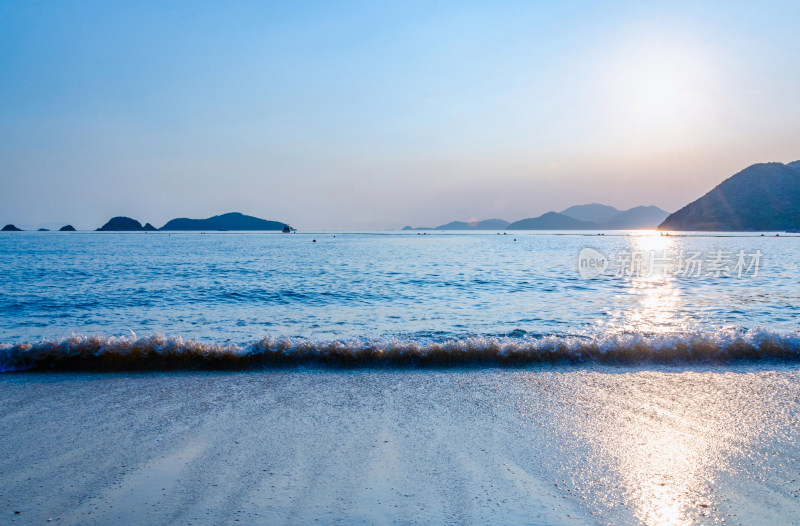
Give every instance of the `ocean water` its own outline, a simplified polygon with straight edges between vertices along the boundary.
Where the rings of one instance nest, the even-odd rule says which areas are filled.
[[[583,233],[469,233],[327,232],[288,234],[260,233],[26,233],[0,234],[0,353],[3,369],[25,368],[65,356],[106,356],[106,365],[122,354],[130,364],[143,354],[172,356],[203,363],[224,356],[229,366],[245,355],[246,361],[435,364],[479,362],[520,363],[555,360],[589,360],[656,361],[758,358],[796,359],[800,350],[800,236],[754,234],[663,236],[653,232]],[[579,257],[586,248],[606,256],[609,268],[588,280],[580,274]]]

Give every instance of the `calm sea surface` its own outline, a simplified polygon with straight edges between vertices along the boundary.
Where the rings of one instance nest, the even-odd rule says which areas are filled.
[[[144,336],[156,333],[218,343],[247,344],[266,336],[322,340],[395,338],[414,341],[439,341],[477,337],[528,339],[564,335],[713,333],[722,329],[767,330],[782,334],[796,332],[800,318],[800,237],[765,235],[666,237],[650,233],[610,233],[599,235],[508,233],[328,233],[28,233],[0,234],[0,344],[11,344],[78,335]],[[580,278],[578,256],[583,248],[594,248],[609,260],[609,269],[591,280]],[[664,268],[647,269],[652,257],[665,263]],[[699,267],[687,268],[679,259],[701,261]]]

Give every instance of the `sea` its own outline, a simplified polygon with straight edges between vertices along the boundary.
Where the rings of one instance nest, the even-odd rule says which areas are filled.
[[[50,367],[91,364],[76,361],[77,357],[105,356],[105,367],[113,367],[114,354],[139,354],[142,360],[127,357],[127,366],[158,367],[159,355],[188,358],[183,366],[236,366],[236,355],[248,366],[256,364],[404,365],[495,364],[521,365],[543,361],[593,362],[714,361],[798,358],[800,305],[800,236],[783,233],[661,235],[657,232],[558,233],[405,231],[401,232],[319,232],[294,234],[226,232],[158,233],[94,233],[26,232],[0,235],[0,346],[0,371],[29,367],[44,359]]]
[[[799,524],[800,508],[800,236],[780,232],[734,233],[584,232],[322,231],[290,233],[242,232],[21,232],[0,234],[0,524],[290,524]]]

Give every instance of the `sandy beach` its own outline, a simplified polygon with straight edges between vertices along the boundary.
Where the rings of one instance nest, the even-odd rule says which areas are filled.
[[[598,524],[795,524],[799,509],[800,373],[795,366],[762,369],[751,366],[686,370],[539,368],[527,370],[343,371],[296,370],[273,372],[135,374],[21,373],[0,376],[0,458],[2,522],[8,524],[201,524],[415,523]]]

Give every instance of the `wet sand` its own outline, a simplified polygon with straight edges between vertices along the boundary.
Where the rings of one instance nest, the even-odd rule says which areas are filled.
[[[683,369],[542,367],[520,370],[484,369],[416,371],[304,371],[144,374],[15,373],[0,376],[0,524],[142,524],[473,523],[536,524],[797,524],[800,513],[800,372],[797,366],[749,366]]]

